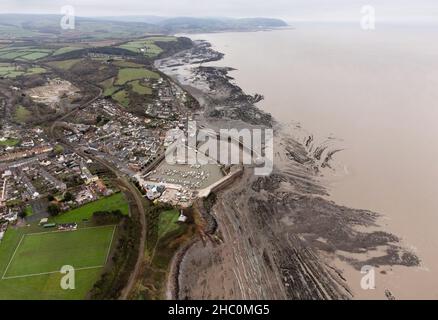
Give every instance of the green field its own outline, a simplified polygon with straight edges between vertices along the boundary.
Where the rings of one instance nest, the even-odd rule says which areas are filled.
[[[116,85],[122,85],[130,81],[137,80],[145,78],[155,79],[159,79],[160,75],[152,71],[146,69],[138,68],[122,68],[124,69],[120,69],[117,78]]]
[[[139,53],[143,52],[140,50],[142,49],[146,50],[142,53],[148,57],[155,57],[164,51],[156,44],[157,41],[166,42],[172,41],[176,41],[176,37],[169,36],[169,37],[164,36],[162,37],[152,37],[142,40],[138,40],[129,42],[125,44],[119,46],[119,47],[133,52]]]
[[[31,116],[31,112],[22,106],[20,105],[16,108],[14,117],[15,121],[19,122],[20,123],[24,123],[28,121],[30,116]]]
[[[109,87],[104,89],[103,95],[106,97],[109,97],[113,95],[114,95],[114,93],[118,91],[119,89],[120,91],[120,87],[112,86]]]
[[[133,296],[135,299],[144,300],[150,300],[165,299],[166,285],[166,279],[168,279],[169,267],[173,257],[180,247],[189,241],[196,233],[196,227],[187,223],[178,223],[179,212],[175,209],[168,210],[163,208],[158,213],[158,218],[155,212],[149,212],[148,229],[149,235],[145,252],[146,259],[147,263],[144,264],[144,270],[141,276],[141,284],[138,285]]]
[[[121,90],[112,95],[112,98],[118,102],[120,104],[125,107],[129,107],[130,100],[129,99],[128,93],[124,90]]]
[[[69,211],[51,219],[51,221],[58,223],[63,223],[80,222],[85,219],[90,220],[94,212],[101,211],[111,211],[120,210],[124,215],[129,215],[129,205],[122,193],[118,193],[111,196],[89,203],[83,206],[73,210]]]
[[[5,63],[1,63],[0,66],[0,76],[1,76],[9,78],[15,78],[18,76],[25,75],[29,75],[41,73],[45,73],[46,71],[47,70],[41,67],[31,67],[15,66],[11,64]]]
[[[60,232],[56,231],[27,233],[27,229],[9,229],[0,245],[0,299],[83,299],[94,284],[107,260],[115,230],[115,226],[104,226],[106,227],[86,228],[68,232]],[[63,290],[60,286],[60,280],[63,276],[59,271],[63,265],[72,265],[75,269],[75,290]]]
[[[113,86],[115,78],[110,78],[101,82],[100,84],[104,89],[103,95],[106,97],[112,96],[116,91],[120,89],[120,87]]]
[[[110,78],[105,80],[101,82],[100,81],[100,85],[102,85],[105,89],[113,86],[114,80],[114,78]]]
[[[34,214],[33,209],[31,205],[27,205],[24,210],[25,215],[26,217],[30,217]]]
[[[68,70],[74,66],[74,65],[80,61],[82,60],[80,59],[68,59],[70,60],[66,60],[49,62],[48,65],[59,69]]]
[[[35,60],[40,59],[47,56],[48,54],[49,53],[41,52],[33,52],[28,54],[27,54],[20,57],[20,59],[29,60]]]
[[[31,61],[37,60],[48,56],[54,51],[50,49],[33,48],[25,47],[8,47],[0,49],[0,58],[3,59],[14,59],[12,60],[18,59],[22,60]]]
[[[148,87],[141,84],[139,80],[137,80],[130,83],[131,87],[132,85],[132,90],[137,93],[143,95],[148,95],[152,94],[152,89]]]
[[[111,96],[116,101],[124,107],[129,107],[130,101],[129,93],[134,92],[141,95],[150,95],[153,93],[151,88],[141,84],[141,79],[147,78],[152,79],[158,79],[161,77],[158,73],[142,68],[132,68],[127,67],[119,69],[119,71],[115,81],[113,77],[100,83],[104,89],[103,95],[107,97]],[[121,61],[122,65],[130,66],[130,62]]]
[[[47,70],[41,67],[33,67],[28,69],[26,74],[35,74],[46,73],[47,71]]]
[[[0,76],[6,77],[9,78],[14,78],[20,75],[24,74],[24,71],[9,64],[1,64],[0,67]]]
[[[77,231],[67,232],[59,232],[52,229],[45,229],[32,223],[29,227],[9,228],[0,244],[0,299],[83,299],[98,279],[108,256],[114,234],[115,226],[81,228],[83,219],[91,219],[93,213],[97,211],[108,211],[121,210],[125,215],[129,214],[129,206],[121,192],[88,204],[65,213],[55,218],[51,218],[51,221],[59,223],[78,222],[80,227]],[[64,276],[58,272],[63,265],[72,265],[75,269],[75,276],[76,290],[63,290],[60,286],[60,280]]]
[[[75,51],[77,50],[81,50],[83,48],[81,47],[74,47],[66,46],[68,47],[63,47],[56,50],[53,54],[53,56],[61,55],[62,54]]]
[[[179,213],[178,211],[174,209],[174,210],[165,211],[161,213],[159,217],[158,232],[158,238],[160,238],[167,234],[167,233],[171,233],[172,231],[177,230],[180,226],[178,223]]]
[[[136,63],[128,61],[117,61],[113,62],[113,65],[120,67],[133,68],[140,68],[144,67],[143,65]]]
[[[21,140],[15,139],[7,139],[3,141],[0,140],[0,146],[7,146],[5,147],[9,146],[12,147],[18,145],[20,141]]]
[[[1,63],[0,66],[0,75],[5,75],[10,72],[12,71],[16,71],[17,69],[16,67],[8,63]]]

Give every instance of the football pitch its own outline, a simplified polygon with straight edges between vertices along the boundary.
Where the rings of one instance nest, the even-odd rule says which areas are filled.
[[[0,288],[0,299],[83,299],[98,277],[109,256],[116,226],[104,226],[79,229],[75,231],[53,231],[23,234],[10,243],[10,248],[12,252],[6,265],[1,271]],[[68,265],[75,269],[75,280],[76,288],[72,290],[63,290],[60,285],[60,280],[64,275],[60,273],[61,268]]]

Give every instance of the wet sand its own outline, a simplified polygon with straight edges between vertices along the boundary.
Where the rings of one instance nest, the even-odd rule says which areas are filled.
[[[179,267],[178,285],[180,289],[176,296],[183,299],[206,299],[214,297],[224,299],[345,299],[359,297],[354,291],[356,278],[361,267],[368,264],[377,266],[387,274],[391,265],[413,266],[418,265],[419,259],[403,246],[397,236],[382,230],[377,222],[379,215],[367,210],[357,210],[339,205],[327,199],[329,194],[323,172],[332,166],[331,156],[338,150],[332,148],[331,143],[321,143],[311,137],[291,137],[270,117],[254,107],[254,97],[246,95],[238,86],[231,84],[228,75],[229,69],[200,67],[198,63],[192,64],[201,55],[211,56],[207,45],[198,44],[194,49],[158,63],[160,69],[183,84],[201,104],[205,123],[211,128],[227,126],[244,127],[255,125],[270,126],[274,124],[277,133],[275,141],[275,171],[270,177],[256,177],[251,168],[246,168],[242,179],[218,194],[214,204],[200,211],[208,211],[208,220],[215,220],[217,226],[208,238],[216,240],[191,247],[187,252]],[[385,291],[391,290],[379,281],[378,298],[385,299]],[[341,270],[344,264],[354,268],[354,275],[347,279],[343,275],[350,275],[350,270]],[[192,274],[198,275],[194,280]]]

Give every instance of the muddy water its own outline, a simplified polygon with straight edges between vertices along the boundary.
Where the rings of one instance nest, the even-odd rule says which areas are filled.
[[[266,99],[258,105],[284,124],[292,123],[313,134],[321,141],[328,137],[335,137],[345,150],[334,157],[339,170],[327,174],[331,179],[331,198],[339,204],[376,211],[384,215],[382,222],[386,229],[402,237],[405,245],[412,248],[422,260],[423,267],[414,270],[402,267],[386,269],[386,274],[377,273],[377,291],[364,291],[359,288],[360,273],[345,266],[345,272],[358,298],[383,298],[383,288],[389,288],[397,298],[438,298],[438,124],[438,45],[436,41],[438,26],[392,26],[378,25],[374,32],[364,32],[356,25],[319,25],[297,24],[294,30],[248,33],[232,33],[197,35],[191,38],[209,40],[216,49],[226,54],[225,59],[214,64],[237,68],[231,74],[247,93],[262,93]]]

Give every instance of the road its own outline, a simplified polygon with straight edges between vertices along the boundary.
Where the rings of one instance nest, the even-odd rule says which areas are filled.
[[[133,219],[137,218],[141,225],[141,235],[140,239],[138,256],[136,264],[134,269],[130,276],[129,280],[125,287],[122,291],[120,298],[122,300],[126,300],[133,288],[140,271],[141,266],[144,259],[144,255],[146,238],[146,227],[147,227],[145,215],[145,209],[143,203],[143,198],[138,190],[130,181],[126,179],[124,175],[119,172],[115,167],[103,159],[89,155],[85,154],[80,151],[79,155],[86,157],[94,161],[99,163],[115,174],[117,176],[117,180],[125,190],[127,192],[132,196],[135,202],[138,217],[132,216],[133,210],[131,210],[131,216]]]
[[[147,224],[145,216],[145,210],[142,196],[136,187],[113,165],[103,159],[84,152],[79,148],[61,138],[56,136],[55,131],[56,127],[60,124],[60,121],[64,120],[78,111],[85,108],[100,98],[102,93],[101,88],[98,96],[76,108],[54,121],[50,128],[49,133],[53,140],[57,142],[81,156],[89,159],[100,164],[109,170],[117,177],[117,181],[124,190],[131,195],[135,202],[136,210],[131,210],[131,216],[133,219],[137,219],[141,226],[141,234],[137,261],[134,269],[130,276],[128,282],[123,290],[119,299],[123,300],[127,299],[134,286],[140,270],[144,257],[144,253],[146,238],[146,230]],[[138,218],[133,215],[133,211],[137,212]]]

